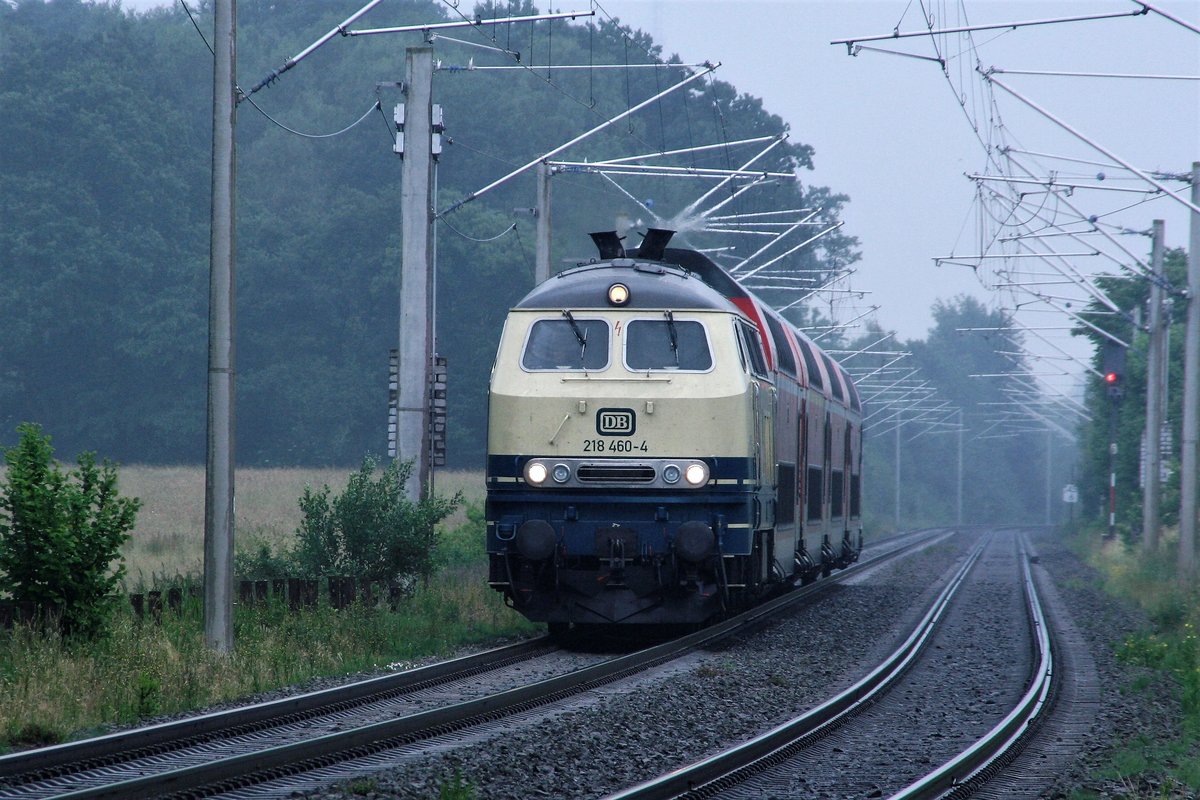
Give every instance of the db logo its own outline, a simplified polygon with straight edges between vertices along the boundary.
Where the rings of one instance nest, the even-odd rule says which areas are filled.
[[[636,431],[635,413],[632,409],[618,408],[602,408],[597,411],[596,420],[596,430],[599,435],[608,436],[630,436]]]

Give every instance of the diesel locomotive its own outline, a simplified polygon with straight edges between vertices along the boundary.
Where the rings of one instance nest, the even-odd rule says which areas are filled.
[[[697,624],[750,604],[776,587],[809,581],[856,561],[861,549],[862,405],[849,375],[819,347],[701,252],[668,246],[672,231],[650,229],[637,250],[625,252],[615,232],[593,234],[601,258],[561,272],[535,288],[507,314],[489,386],[486,529],[490,584],[519,612],[561,634],[573,626]]]

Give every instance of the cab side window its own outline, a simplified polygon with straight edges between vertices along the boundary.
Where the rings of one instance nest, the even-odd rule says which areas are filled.
[[[735,323],[739,342],[739,349],[742,355],[743,365],[750,374],[760,378],[769,379],[765,355],[757,331],[750,325],[739,320]]]

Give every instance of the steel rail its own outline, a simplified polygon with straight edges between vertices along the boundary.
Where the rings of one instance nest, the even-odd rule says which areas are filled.
[[[847,718],[897,681],[929,641],[951,600],[984,550],[987,538],[974,547],[965,561],[903,643],[868,674],[848,688],[803,714],[737,746],[651,780],[607,796],[604,800],[656,800],[686,796],[708,796],[710,790],[720,790],[740,782],[759,768],[791,755],[788,749],[801,745],[814,734]]]
[[[72,772],[91,762],[106,763],[132,758],[145,751],[162,752],[191,745],[239,730],[274,724],[281,720],[313,716],[343,707],[414,690],[430,684],[466,676],[528,658],[532,655],[552,648],[549,637],[543,637],[436,663],[427,666],[287,698],[119,732],[103,736],[0,756],[0,786],[12,784],[11,778],[20,777],[24,783],[70,768]]]
[[[955,788],[986,779],[1005,757],[1016,751],[1047,703],[1054,677],[1053,658],[1048,626],[1033,579],[1026,538],[1022,534],[1020,548],[1022,556],[1023,582],[1033,636],[1038,652],[1038,662],[1029,688],[1007,716],[981,739],[945,764],[891,796],[890,800],[925,800],[941,797]]]
[[[804,588],[793,590],[725,621],[680,638],[552,678],[480,698],[300,741],[186,767],[56,794],[60,798],[159,798],[170,795],[230,789],[378,752],[417,740],[478,724],[546,704],[618,680],[670,660],[693,649],[718,641],[737,631],[756,624],[794,604],[848,578],[951,534],[947,529],[936,529],[914,536],[905,543]]]

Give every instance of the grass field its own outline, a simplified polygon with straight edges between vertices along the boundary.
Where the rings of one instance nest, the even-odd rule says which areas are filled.
[[[156,579],[202,575],[204,528],[204,468],[196,466],[154,467],[133,465],[120,468],[120,490],[123,495],[141,498],[143,503],[133,535],[122,551],[127,566],[126,585],[133,592],[156,584]],[[301,518],[297,502],[305,487],[329,485],[336,493],[344,489],[351,470],[340,468],[274,468],[270,469],[239,469],[236,474],[236,502],[235,547],[248,553],[264,542],[274,551],[288,544]],[[483,501],[483,473],[471,471],[442,471],[435,475],[435,493],[449,496],[461,490],[467,503]],[[444,523],[451,530],[466,522],[465,505]]]
[[[542,630],[503,605],[501,596],[488,587],[479,508],[483,493],[480,473],[446,472],[434,479],[438,495],[462,491],[466,502],[441,528],[442,567],[435,579],[418,585],[395,609],[355,607],[338,611],[326,606],[294,614],[279,606],[234,608],[235,652],[223,657],[204,646],[202,610],[198,601],[186,601],[182,614],[165,613],[160,624],[136,620],[127,604],[120,605],[107,636],[92,642],[66,642],[53,633],[22,627],[0,632],[0,750],[56,742],[162,714],[195,709],[323,676],[376,670],[425,658],[451,655],[466,646],[537,633]],[[133,536],[122,551],[128,566],[126,585],[131,591],[149,587],[160,578],[202,575],[204,471],[201,467],[131,467],[120,468],[121,495],[138,497],[144,502]],[[301,516],[296,502],[306,485],[343,490],[351,470],[247,469],[238,472],[236,538],[239,550],[267,543],[275,553],[287,548]]]

